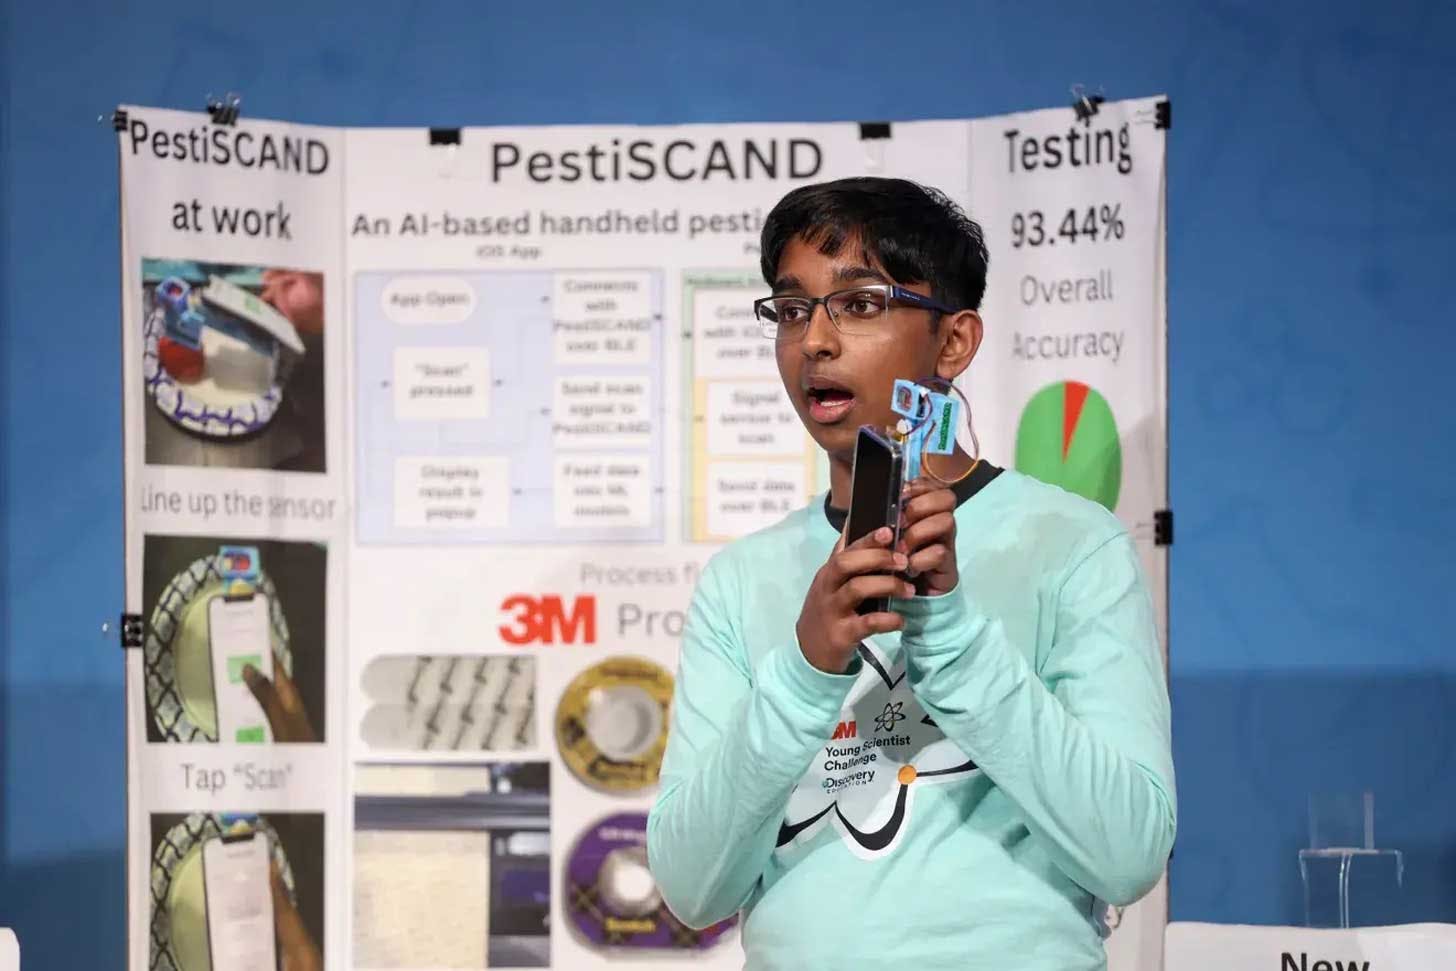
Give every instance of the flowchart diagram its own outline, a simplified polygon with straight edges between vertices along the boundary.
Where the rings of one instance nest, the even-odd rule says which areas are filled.
[[[358,527],[360,543],[415,543],[661,541],[663,524],[661,276],[646,269],[475,273],[360,273],[355,280],[355,326],[357,359]]]

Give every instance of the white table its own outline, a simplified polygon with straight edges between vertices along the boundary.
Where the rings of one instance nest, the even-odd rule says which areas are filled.
[[[1436,971],[1456,968],[1456,925],[1435,923],[1347,929],[1315,929],[1298,927],[1227,925],[1174,921],[1165,928],[1165,971],[1241,971],[1246,968],[1261,971]]]

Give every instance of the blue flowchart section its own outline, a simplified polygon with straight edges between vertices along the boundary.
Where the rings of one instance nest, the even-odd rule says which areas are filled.
[[[663,539],[662,277],[656,270],[590,270],[574,271],[422,273],[361,272],[354,281],[358,539],[363,544],[659,542]]]

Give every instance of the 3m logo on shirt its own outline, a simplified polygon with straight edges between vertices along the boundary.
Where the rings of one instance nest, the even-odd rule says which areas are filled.
[[[560,595],[542,595],[514,594],[503,600],[500,609],[510,622],[499,625],[498,632],[504,642],[514,645],[570,643],[594,644],[596,640],[596,601],[593,595],[573,597],[569,609]]]
[[[834,740],[857,737],[857,721],[841,721],[838,724],[831,737]]]

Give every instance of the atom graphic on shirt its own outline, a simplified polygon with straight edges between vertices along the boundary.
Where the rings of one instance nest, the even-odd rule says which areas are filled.
[[[891,703],[886,703],[883,712],[875,718],[876,726],[876,731],[881,731],[893,733],[896,723],[906,718],[902,711],[904,701]]]

